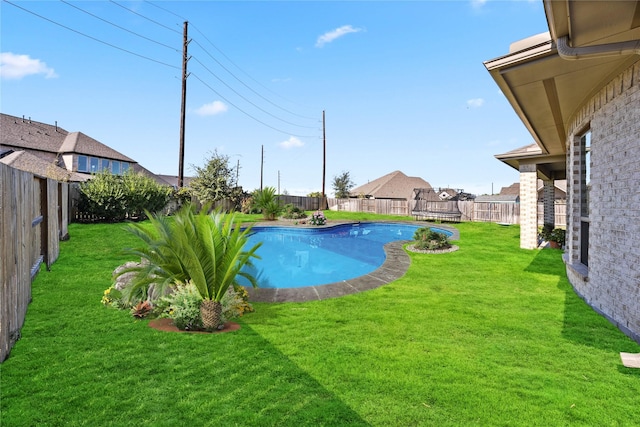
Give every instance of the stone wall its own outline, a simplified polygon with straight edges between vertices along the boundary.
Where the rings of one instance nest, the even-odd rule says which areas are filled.
[[[576,114],[569,131],[567,142],[568,225],[566,261],[568,276],[577,293],[589,304],[637,341],[640,342],[640,60],[604,87]],[[585,167],[580,162],[580,137],[587,129],[591,129],[591,189],[589,195],[589,245],[588,268],[580,263],[580,170]]]

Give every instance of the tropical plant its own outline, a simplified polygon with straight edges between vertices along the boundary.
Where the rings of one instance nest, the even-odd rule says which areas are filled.
[[[333,187],[335,194],[335,198],[349,198],[350,190],[356,185],[351,179],[349,171],[343,171],[340,175],[334,176],[333,181]]]
[[[152,304],[148,301],[139,301],[131,310],[131,312],[133,316],[139,319],[143,318],[147,316],[152,312],[153,308]]]
[[[252,258],[259,258],[255,253],[261,243],[256,244],[252,248],[245,250],[250,228],[242,228],[234,224],[234,216],[215,211],[209,214],[207,205],[197,212],[194,205],[185,205],[171,218],[155,215],[150,216],[152,229],[135,224],[128,229],[145,243],[141,247],[129,249],[128,252],[141,258],[146,261],[137,266],[122,272],[134,271],[136,274],[130,286],[125,289],[133,295],[139,288],[146,289],[153,283],[159,295],[163,294],[163,288],[180,283],[192,282],[203,300],[200,309],[204,328],[210,330],[217,328],[222,324],[222,307],[220,301],[230,286],[239,285],[236,278],[243,277],[253,286],[257,288],[257,281],[252,275],[243,270],[243,266],[252,266]]]
[[[266,220],[274,220],[281,214],[283,207],[276,193],[276,189],[273,187],[266,187],[261,190],[256,190],[253,194],[253,203],[260,211]]]
[[[414,246],[416,249],[423,250],[431,250],[446,249],[451,247],[451,245],[446,234],[435,231],[427,227],[422,227],[415,231],[414,236],[415,241]]]

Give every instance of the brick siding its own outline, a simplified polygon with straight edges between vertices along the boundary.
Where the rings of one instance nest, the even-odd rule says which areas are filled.
[[[589,304],[637,341],[640,341],[640,60],[628,69],[613,79],[578,111],[570,127],[567,142],[568,225],[566,261],[568,276],[576,292]],[[579,138],[587,129],[591,129],[591,189],[589,195],[589,247],[588,268],[580,264],[581,190],[580,173],[586,167],[581,164],[581,146]]]

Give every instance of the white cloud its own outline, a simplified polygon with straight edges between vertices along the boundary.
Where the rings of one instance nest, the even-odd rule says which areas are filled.
[[[301,147],[305,144],[297,138],[292,136],[288,139],[288,140],[280,142],[278,145],[282,148],[287,149]]]
[[[471,0],[471,3],[474,8],[479,8],[483,6],[487,3],[487,0]]]
[[[467,100],[467,107],[470,108],[477,108],[482,107],[485,101],[481,98],[473,98],[475,99],[471,99]]]
[[[328,32],[318,37],[317,41],[315,46],[320,48],[326,44],[331,42],[347,34],[351,33],[355,33],[363,31],[361,28],[355,28],[350,25],[346,25],[333,30]]]
[[[214,101],[214,102],[207,104],[202,105],[202,106],[195,110],[195,113],[202,116],[210,116],[215,115],[226,112],[228,109],[227,105],[220,101]]]
[[[44,74],[45,78],[54,78],[58,77],[53,68],[50,68],[43,62],[37,59],[30,58],[29,55],[20,55],[9,52],[0,53],[0,77],[4,79],[21,79],[25,76],[39,74]]]

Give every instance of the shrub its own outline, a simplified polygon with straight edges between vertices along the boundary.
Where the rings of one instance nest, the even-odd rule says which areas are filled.
[[[326,223],[326,218],[323,213],[322,211],[317,211],[312,214],[311,220],[311,224],[314,225],[325,225]]]
[[[185,284],[179,283],[172,294],[161,298],[159,305],[163,310],[163,316],[171,318],[178,329],[185,330],[195,330],[202,329],[202,322],[200,312],[200,306],[202,302],[202,298],[196,287],[190,281]]]
[[[149,177],[142,174],[129,171],[123,175],[114,175],[107,171],[93,175],[92,179],[80,185],[80,198],[78,207],[80,211],[106,221],[121,221],[127,218],[135,218],[144,219],[145,211],[156,212],[162,210],[168,202],[172,192],[170,187],[159,184]]]
[[[93,176],[91,180],[80,184],[80,196],[78,208],[81,212],[95,216],[99,219],[103,219],[107,221],[120,221],[125,218],[126,210],[126,196],[124,187],[122,186],[120,177],[107,172],[103,172]]]
[[[446,249],[451,247],[446,234],[434,231],[428,227],[424,227],[415,231],[414,236],[415,243],[414,248],[422,250],[429,250]]]
[[[283,209],[283,213],[282,217],[288,219],[299,219],[306,218],[307,215],[304,211],[297,207],[292,204],[286,204]]]
[[[230,286],[221,301],[223,308],[222,314],[224,322],[241,316],[245,313],[254,311],[253,307],[248,300],[248,294],[244,286]]]

